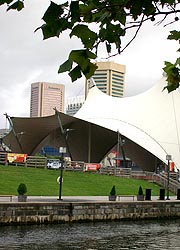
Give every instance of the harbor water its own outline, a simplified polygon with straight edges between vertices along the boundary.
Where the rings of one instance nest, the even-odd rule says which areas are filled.
[[[70,250],[74,249],[91,250],[127,250],[131,249],[146,250],[167,250],[180,250],[180,220],[170,220],[146,221],[125,221],[85,223],[81,223],[46,225],[0,226],[0,250],[47,250],[51,249],[56,250]]]

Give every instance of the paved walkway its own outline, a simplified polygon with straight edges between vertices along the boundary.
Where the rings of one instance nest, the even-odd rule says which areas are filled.
[[[50,202],[54,203],[61,202],[105,202],[109,201],[109,200],[108,196],[62,196],[62,200],[58,200],[59,197],[57,196],[28,196],[27,198],[27,202]],[[17,196],[13,196],[11,201],[10,197],[0,197],[0,203],[3,202],[17,202],[18,200]],[[120,202],[126,201],[133,202],[133,198],[131,197],[121,197]],[[166,196],[165,199],[165,201],[169,202],[173,201],[177,201],[177,197],[176,196],[172,196],[171,195],[170,200],[166,200]],[[152,196],[151,199],[153,201],[160,201],[158,196]],[[134,201],[137,201],[137,199],[135,195],[134,197]],[[117,200],[118,202],[118,199]],[[179,201],[180,203],[180,200]]]
[[[60,201],[58,196],[27,196],[27,202],[62,202],[89,202],[104,201],[108,201],[108,196],[62,196],[62,201],[61,199]],[[0,195],[0,203],[2,202],[18,202],[18,198],[17,196],[13,196],[11,201],[11,198],[6,196],[2,197]]]

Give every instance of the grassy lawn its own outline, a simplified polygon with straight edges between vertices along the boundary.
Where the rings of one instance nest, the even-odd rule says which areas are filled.
[[[115,185],[117,194],[132,194],[136,195],[138,191],[140,184],[145,192],[145,188],[149,188],[152,190],[151,194],[158,196],[160,187],[150,182],[128,178],[123,178],[112,176],[103,175],[98,173],[91,173],[73,172],[63,171],[63,182],[62,195],[67,196],[108,196],[113,185]],[[54,196],[58,196],[59,192],[59,186],[56,180],[59,175],[59,170],[53,170],[33,168],[28,168],[16,166],[4,166],[0,165],[0,194],[12,194],[17,195],[17,188],[20,183],[25,183],[28,191],[27,195]]]

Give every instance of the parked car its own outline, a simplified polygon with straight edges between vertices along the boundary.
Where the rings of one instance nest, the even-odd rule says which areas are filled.
[[[47,162],[47,168],[50,169],[59,169],[61,165],[60,161],[57,159],[58,160],[54,159],[48,159]]]

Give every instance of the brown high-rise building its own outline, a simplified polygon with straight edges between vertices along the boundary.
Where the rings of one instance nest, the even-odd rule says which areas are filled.
[[[43,82],[39,82],[35,83],[31,83],[31,96],[30,113],[30,117],[39,117],[52,115],[55,113],[54,108],[55,108],[59,111],[64,112],[64,95],[65,89],[64,85],[60,84]]]
[[[108,61],[104,62],[96,62],[96,64],[98,67],[93,76],[92,77],[94,80],[96,85],[100,90],[108,95],[110,95],[116,97],[123,97],[124,93],[124,89],[125,73],[126,69],[125,65],[120,64]],[[89,86],[89,81],[86,81],[85,95],[86,97],[88,92]]]

